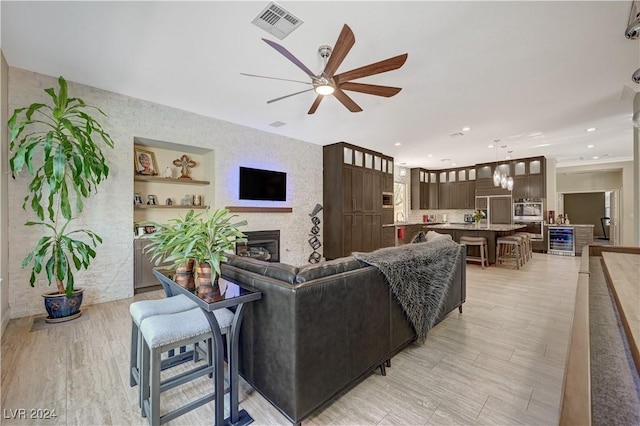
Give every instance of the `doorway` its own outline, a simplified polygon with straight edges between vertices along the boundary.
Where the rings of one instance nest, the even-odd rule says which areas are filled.
[[[594,242],[598,243],[616,245],[620,238],[617,234],[618,213],[617,202],[618,204],[617,190],[611,191],[601,191],[579,192],[562,193],[558,194],[558,206],[562,209],[558,213],[566,215],[572,224],[589,224],[594,226],[593,230]]]

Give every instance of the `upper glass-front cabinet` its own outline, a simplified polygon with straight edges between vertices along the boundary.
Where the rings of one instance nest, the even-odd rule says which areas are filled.
[[[541,161],[539,160],[533,160],[529,162],[529,174],[540,174],[541,172]]]
[[[345,147],[343,148],[344,158],[344,164],[352,165],[353,163],[353,151],[351,148]]]

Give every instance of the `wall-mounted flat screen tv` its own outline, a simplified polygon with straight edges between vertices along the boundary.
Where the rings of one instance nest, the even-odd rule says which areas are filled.
[[[239,176],[239,198],[245,200],[286,201],[286,172],[281,172],[244,167],[240,167]]]

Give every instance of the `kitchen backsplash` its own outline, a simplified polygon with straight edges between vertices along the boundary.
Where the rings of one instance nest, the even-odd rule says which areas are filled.
[[[408,214],[407,222],[411,223],[424,222],[423,217],[425,215],[433,215],[436,222],[445,222],[445,216],[446,218],[446,222],[457,222],[461,223],[464,222],[464,215],[473,213],[472,209],[437,210],[413,210],[409,209]]]

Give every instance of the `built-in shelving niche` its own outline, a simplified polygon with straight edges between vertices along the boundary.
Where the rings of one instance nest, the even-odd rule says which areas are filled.
[[[134,145],[154,153],[158,170],[158,176],[147,176],[134,174],[134,193],[140,193],[143,205],[134,205],[134,197],[132,193],[132,205],[134,209],[134,224],[140,222],[149,220],[162,223],[185,213],[189,209],[205,209],[214,199],[213,183],[214,177],[214,151],[194,146],[139,137],[134,137]],[[182,156],[184,153],[197,163],[196,167],[191,169],[191,180],[180,179],[180,169],[172,164],[174,160]],[[200,195],[202,202],[200,206],[184,205],[180,202],[187,196]],[[147,205],[148,195],[156,195],[156,205]],[[165,178],[164,173],[167,166],[172,167],[172,178]],[[173,203],[171,206],[166,205],[167,198],[171,198]]]

